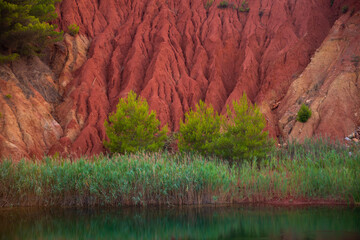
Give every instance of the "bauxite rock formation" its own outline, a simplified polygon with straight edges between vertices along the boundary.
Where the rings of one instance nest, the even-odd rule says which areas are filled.
[[[84,0],[63,0],[58,7],[60,29],[66,30],[68,25],[75,23],[80,26],[80,33],[75,38],[66,34],[64,43],[56,44],[41,61],[37,58],[25,59],[11,65],[0,67],[0,156],[31,157],[57,153],[78,155],[104,152],[102,141],[106,138],[103,124],[109,113],[114,111],[119,98],[124,97],[131,89],[148,100],[151,109],[155,110],[162,124],[167,124],[171,130],[176,131],[184,114],[201,99],[210,104],[218,111],[224,113],[226,105],[239,98],[245,90],[252,102],[260,106],[268,121],[268,129],[273,137],[301,139],[319,134],[342,138],[360,124],[358,111],[360,103],[358,81],[359,68],[356,61],[359,54],[359,13],[360,5],[358,0],[341,1],[317,0],[252,0],[245,3],[250,11],[239,11],[244,1],[229,1],[228,8],[222,9],[217,7],[220,1],[196,0],[183,1],[165,0],[110,0],[106,1]],[[295,123],[296,114],[302,102],[309,104],[314,113],[308,124]],[[348,6],[348,12],[342,13],[342,6]]]

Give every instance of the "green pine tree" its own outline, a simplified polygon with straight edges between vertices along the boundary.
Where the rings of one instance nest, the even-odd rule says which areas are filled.
[[[271,149],[273,145],[273,141],[268,137],[268,133],[264,130],[266,123],[264,118],[259,109],[256,105],[252,106],[248,102],[246,94],[238,101],[233,101],[233,112],[227,105],[227,111],[228,119],[226,120],[222,116],[215,112],[211,106],[206,106],[201,100],[198,104],[195,111],[191,110],[185,116],[185,122],[181,122],[178,137],[179,143],[179,150],[186,151],[197,151],[204,155],[215,155],[224,159],[239,161],[244,159],[261,158],[265,156]]]
[[[145,151],[158,151],[163,147],[167,138],[167,134],[168,130],[166,126],[160,130],[160,121],[158,120],[154,111],[149,112],[149,107],[147,101],[138,96],[132,91],[130,91],[127,97],[119,100],[116,112],[109,116],[109,121],[105,121],[105,125],[106,133],[110,141],[105,141],[104,144],[111,152],[124,154],[125,153],[131,153],[144,150]]]
[[[209,155],[213,153],[215,148],[215,143],[216,139],[220,136],[220,130],[223,119],[211,106],[207,106],[204,102],[200,101],[196,106],[195,110],[191,110],[185,114],[185,122],[180,122],[180,126],[178,138],[179,142],[178,141],[179,150],[184,151],[197,151],[203,154]]]
[[[49,24],[48,21],[54,20],[57,16],[55,10],[55,3],[60,1],[58,0],[0,0],[0,61],[4,62],[13,60],[18,56],[27,56],[39,54],[43,48],[47,45],[62,39],[62,32],[55,31],[56,25]]]
[[[273,145],[273,141],[268,136],[268,132],[264,131],[266,124],[265,118],[264,117],[257,106],[249,104],[245,92],[241,99],[233,102],[233,112],[228,105],[227,108],[228,120],[224,126],[224,132],[218,140],[216,154],[227,159],[238,160],[264,157],[270,150]]]

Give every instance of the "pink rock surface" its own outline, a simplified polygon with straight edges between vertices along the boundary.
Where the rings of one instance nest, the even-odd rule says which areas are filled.
[[[250,12],[240,12],[232,8],[218,9],[219,0],[214,1],[210,8],[205,8],[207,1],[139,0],[128,1],[120,0],[99,1],[91,0],[63,0],[58,7],[60,29],[66,30],[68,25],[75,23],[80,26],[80,34],[74,38],[66,35],[64,44],[57,46],[48,62],[54,74],[53,81],[62,100],[57,103],[49,103],[54,110],[50,111],[52,117],[59,125],[61,134],[47,141],[51,146],[38,144],[36,155],[57,153],[76,155],[90,155],[104,152],[103,142],[106,138],[103,124],[109,113],[115,110],[119,98],[126,96],[129,91],[133,90],[148,100],[151,109],[156,111],[162,125],[167,124],[171,130],[177,131],[186,111],[193,107],[200,99],[213,106],[218,112],[225,113],[226,105],[239,98],[245,91],[252,102],[259,105],[266,117],[271,135],[275,137],[290,137],[284,130],[288,124],[283,118],[293,108],[292,116],[297,114],[291,92],[304,70],[308,68],[315,51],[322,45],[334,23],[342,15],[341,6],[349,5],[349,12],[340,18],[347,22],[350,18],[352,8],[357,15],[359,8],[359,2],[355,0],[342,1],[338,0],[331,7],[329,0],[305,0],[301,1],[289,0],[256,0],[248,1]],[[320,125],[311,127],[318,130],[306,131],[309,137],[318,132],[332,134],[339,136],[349,128],[335,129],[324,117]],[[19,136],[18,141],[13,141],[0,127],[0,138],[14,145],[27,157],[32,150],[24,144],[24,137]],[[2,156],[12,155],[10,148],[3,144]],[[13,106],[0,99],[0,109]],[[359,31],[345,32],[343,38],[350,34],[359,35]],[[343,72],[352,64],[348,61],[339,72]],[[243,1],[228,1],[235,6],[240,6]],[[325,110],[331,115],[332,107],[329,103]],[[334,63],[339,55],[329,55]],[[355,40],[348,43],[354,45],[349,52],[357,46]],[[34,137],[36,143],[40,143],[42,139]],[[354,125],[358,124],[353,121],[345,124]],[[343,105],[339,104],[335,109],[341,109]],[[20,129],[19,134],[28,130]],[[28,116],[36,117],[33,112]],[[1,93],[5,93],[1,84]],[[356,18],[353,24],[358,25]],[[347,112],[355,113],[352,109]],[[358,99],[354,97],[350,101]]]

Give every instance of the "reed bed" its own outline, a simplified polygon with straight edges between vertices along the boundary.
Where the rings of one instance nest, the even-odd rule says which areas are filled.
[[[10,160],[2,160],[0,164],[0,206],[113,206],[136,205],[169,205],[247,202],[295,201],[331,201],[355,203],[360,201],[360,154],[354,149],[320,140],[306,140],[304,144],[293,143],[284,148],[276,149],[261,161],[254,160],[230,164],[217,158],[205,157],[197,154],[141,153],[128,155],[106,156],[98,156],[90,158],[81,158],[76,160],[53,158],[47,157],[40,161],[33,161],[25,160],[15,163]]]

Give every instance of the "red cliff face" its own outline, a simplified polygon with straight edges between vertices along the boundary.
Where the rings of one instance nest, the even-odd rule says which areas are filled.
[[[220,112],[224,112],[226,105],[239,98],[245,90],[252,102],[258,103],[266,117],[272,136],[289,136],[284,129],[292,125],[285,118],[286,114],[293,116],[297,107],[288,89],[297,89],[297,84],[315,52],[327,37],[336,19],[342,14],[341,7],[348,4],[349,10],[343,21],[354,19],[352,24],[359,26],[360,20],[354,18],[359,8],[357,0],[342,1],[335,0],[332,6],[330,0],[254,0],[248,1],[249,12],[237,11],[244,1],[229,1],[229,7],[225,9],[218,8],[219,1],[212,1],[135,0],[131,1],[117,0],[101,1],[89,0],[83,1],[63,0],[59,6],[59,25],[64,30],[71,22],[80,25],[80,33],[77,37],[66,36],[65,43],[57,45],[48,59],[44,60],[52,70],[51,82],[59,95],[57,101],[50,101],[42,94],[36,95],[41,103],[47,104],[48,109],[41,114],[35,114],[38,104],[33,102],[34,111],[27,114],[37,122],[47,116],[55,125],[46,129],[40,123],[37,129],[33,126],[19,127],[19,116],[14,113],[15,123],[0,119],[0,138],[4,144],[0,146],[2,156],[11,155],[8,146],[12,146],[28,156],[32,150],[36,155],[60,153],[95,154],[105,151],[102,142],[106,138],[103,124],[109,113],[114,111],[119,98],[124,97],[132,89],[147,99],[151,109],[155,109],[161,122],[176,131],[184,114],[201,99],[210,104]],[[47,143],[39,144],[32,148],[27,146],[21,133],[28,132],[35,144],[42,141],[45,130],[54,136]],[[4,86],[13,85],[20,94],[21,86],[2,74],[0,78],[1,93],[5,95]],[[0,102],[0,111],[9,112],[14,110],[15,99],[3,98]],[[318,126],[312,125],[309,136],[318,132],[332,135],[332,128],[327,128],[325,122]],[[17,137],[10,137],[9,129],[13,124],[19,133]],[[348,131],[344,129],[334,135],[338,137]],[[34,97],[18,96],[32,102]],[[17,67],[13,66],[6,72],[16,71]],[[341,53],[330,55],[331,61]],[[360,35],[356,30],[345,34],[351,34]],[[39,92],[38,88],[32,87],[35,93]],[[325,106],[331,110],[331,103]],[[315,70],[310,76],[317,75]],[[347,71],[345,66],[340,71]],[[359,124],[353,120],[353,125]],[[34,135],[36,131],[40,137]]]
[[[360,132],[360,81],[359,77],[360,69],[360,12],[344,15],[339,19],[336,22],[326,38],[312,57],[310,63],[298,78],[292,82],[287,93],[280,103],[276,113],[279,118],[279,128],[283,137],[293,139],[303,140],[307,137],[316,135],[329,136],[336,139],[342,139],[355,131]],[[305,124],[295,121],[296,114],[303,102],[309,105],[312,111],[312,116]],[[358,139],[353,139],[353,141],[358,141]]]

